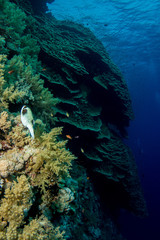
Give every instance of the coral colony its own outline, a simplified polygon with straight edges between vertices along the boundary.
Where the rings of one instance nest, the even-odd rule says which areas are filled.
[[[117,228],[115,221],[116,213],[121,207],[139,216],[146,216],[146,207],[141,190],[134,160],[130,149],[122,142],[126,134],[125,128],[133,117],[130,97],[124,80],[119,70],[112,62],[102,45],[87,28],[73,23],[58,21],[45,13],[45,1],[40,1],[35,8],[34,1],[8,0],[0,0],[0,136],[0,239],[4,240],[39,239],[114,239],[119,240],[123,239]],[[105,204],[101,205],[101,199],[105,200]]]

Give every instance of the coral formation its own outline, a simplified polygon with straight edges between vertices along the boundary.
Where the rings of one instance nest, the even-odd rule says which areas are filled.
[[[74,194],[71,190],[70,188],[62,188],[64,189],[60,189],[57,197],[56,198],[55,203],[57,210],[57,211],[61,213],[61,212],[68,211],[70,208],[70,204],[74,199]]]
[[[1,138],[0,161],[0,170],[1,184],[0,188],[1,198],[0,213],[1,211],[0,234],[0,239],[35,239],[40,235],[40,239],[59,239],[63,239],[64,231],[62,232],[55,226],[45,216],[38,218],[39,214],[43,215],[44,208],[48,210],[49,206],[52,210],[52,205],[55,205],[54,212],[59,212],[60,207],[60,203],[57,204],[56,198],[61,199],[61,207],[62,209],[62,204],[69,209],[70,202],[74,200],[73,193],[70,200],[67,198],[63,197],[61,193],[65,191],[69,194],[69,188],[65,187],[63,188],[59,186],[59,182],[63,180],[65,185],[66,179],[70,177],[69,170],[71,167],[71,161],[75,158],[65,147],[67,141],[57,141],[57,136],[62,133],[62,128],[54,128],[48,133],[44,133],[33,141],[24,128],[20,120],[20,115],[16,117],[11,114],[9,116],[6,112],[2,112],[0,120],[0,129],[2,132]],[[31,220],[27,219],[31,207],[35,205],[43,205],[43,211],[33,213],[36,217]],[[35,190],[39,195],[39,204],[34,202],[35,195],[34,197]],[[30,228],[31,232],[27,233]]]
[[[139,182],[135,163],[130,150],[123,142],[122,137],[126,136],[125,128],[133,117],[131,102],[126,84],[119,70],[113,63],[102,45],[93,35],[90,31],[82,26],[69,22],[61,22],[46,14],[34,16],[34,12],[39,15],[41,10],[45,8],[45,0],[38,3],[39,8],[35,8],[37,1],[27,0],[0,0],[0,88],[0,210],[1,214],[0,225],[0,239],[87,239],[97,239],[120,240],[124,238],[119,234],[114,220],[116,212],[123,208],[143,217],[146,213],[146,208]],[[24,105],[32,109],[35,121],[34,128],[35,139],[31,138],[28,130],[22,125],[20,117],[20,109]],[[101,205],[100,199],[104,199],[105,205]],[[70,150],[77,156],[73,155]]]
[[[121,206],[126,208],[138,215],[146,215],[146,207],[140,187],[135,188],[134,185],[139,186],[139,182],[136,168],[130,149],[123,144],[122,138],[127,136],[125,127],[129,125],[129,120],[133,118],[131,102],[126,84],[119,70],[113,63],[101,44],[88,29],[71,22],[61,22],[49,16],[35,18],[35,24],[30,27],[33,35],[39,44],[41,49],[40,56],[42,63],[48,67],[46,72],[41,73],[47,84],[55,90],[55,96],[60,99],[60,103],[55,106],[58,123],[64,125],[64,135],[70,136],[69,146],[72,148],[73,152],[86,162],[89,170],[94,179],[98,173],[99,185],[101,185],[101,177],[108,185],[108,181],[122,188],[122,199],[119,203]]]
[[[55,228],[53,226],[44,215],[41,216],[37,219],[31,220],[29,224],[26,225],[24,221],[26,215],[27,215],[30,208],[32,204],[32,199],[33,195],[31,187],[25,175],[22,175],[16,179],[18,181],[13,183],[11,189],[8,187],[5,191],[5,198],[2,199],[0,209],[1,214],[0,225],[0,239],[6,240],[19,239],[17,240],[28,239],[58,239],[62,240],[64,232],[59,232],[59,227]],[[24,226],[24,228],[21,227]]]
[[[45,134],[42,135],[40,139],[39,139],[35,142],[34,147],[36,150],[32,156],[31,160],[28,167],[25,170],[30,172],[31,168],[34,175],[34,176],[32,180],[34,186],[38,186],[44,194],[49,194],[48,190],[47,192],[48,187],[56,185],[58,183],[58,179],[62,178],[69,177],[69,168],[70,170],[72,160],[75,158],[65,147],[66,143],[66,141],[58,141],[57,143],[57,136],[62,133],[62,128],[53,128],[49,133]]]
[[[1,16],[2,20],[0,24],[0,33],[2,34],[0,40],[1,53],[5,53],[0,55],[0,80],[1,102],[0,106],[1,110],[7,109],[11,106],[16,109],[17,104],[21,104],[21,106],[25,104],[29,104],[32,108],[36,117],[40,116],[45,122],[53,122],[53,107],[58,101],[48,89],[44,87],[44,81],[40,77],[39,72],[43,68],[38,60],[39,47],[35,39],[30,34],[26,34],[24,30],[25,30],[27,23],[27,17],[25,13],[21,10],[14,4],[6,0],[4,1],[1,0]],[[5,61],[5,67],[3,66]]]
[[[50,123],[54,121],[53,108],[57,101],[48,89],[44,87],[44,82],[37,73],[42,67],[38,59],[39,48],[32,36],[29,34],[24,33],[27,19],[26,14],[15,5],[7,1],[0,1],[2,22],[0,24],[0,31],[2,35],[0,38],[0,47],[1,51],[0,60],[0,108],[1,112],[0,119],[0,168],[1,184],[0,188],[1,198],[1,212],[0,239],[63,239],[64,231],[61,231],[59,226],[55,226],[49,221],[48,216],[44,216],[41,210],[38,210],[38,206],[45,205],[45,210],[54,203],[61,188],[58,185],[60,180],[65,180],[69,176],[69,170],[71,167],[71,161],[75,158],[65,147],[67,141],[57,141],[57,136],[62,132],[62,128],[54,128],[48,133],[44,133],[47,126],[50,131]],[[42,118],[36,120],[35,129],[35,134],[36,138],[34,143],[20,121],[20,107],[24,104],[30,104],[34,112],[34,116]],[[30,218],[29,211],[35,204],[37,211],[34,212],[34,217]],[[37,207],[34,201],[35,192],[39,195]],[[16,113],[11,115],[11,111]],[[66,203],[68,207],[70,203]],[[55,207],[54,212],[57,211]]]
[[[33,219],[27,226],[26,224],[23,230],[23,233],[18,236],[18,240],[28,239],[31,240],[38,239],[42,240],[45,239],[60,240],[64,240],[64,231],[61,232],[58,226],[54,228],[53,226],[48,220],[45,216],[41,215],[38,219]]]
[[[32,197],[32,193],[31,188],[27,179],[24,175],[21,176],[17,178],[17,182],[18,183],[14,182],[12,188],[7,188],[5,191],[5,199],[4,197],[1,201],[0,211],[1,213],[0,228],[0,239],[18,239],[18,229],[21,225],[23,222],[24,215],[24,211],[29,211],[30,206],[31,206]]]

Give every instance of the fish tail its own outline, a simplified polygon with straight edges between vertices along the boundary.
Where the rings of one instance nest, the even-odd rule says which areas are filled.
[[[34,130],[32,125],[28,125],[28,128],[30,132],[32,138],[34,139]]]

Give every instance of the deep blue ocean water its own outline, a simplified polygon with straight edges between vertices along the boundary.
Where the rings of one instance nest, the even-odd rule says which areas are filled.
[[[72,20],[90,28],[99,40],[100,39],[114,61],[122,71],[128,86],[132,100],[135,116],[135,120],[131,122],[129,129],[129,137],[126,141],[133,151],[136,160],[144,194],[148,206],[149,216],[145,219],[140,219],[122,211],[119,222],[123,234],[129,240],[160,240],[160,228],[159,224],[160,210],[160,80],[160,1],[158,0],[92,0],[56,0],[49,5],[49,9],[56,18],[62,20]]]

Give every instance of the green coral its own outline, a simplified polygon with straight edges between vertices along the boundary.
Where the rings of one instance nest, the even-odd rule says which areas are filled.
[[[0,99],[1,101],[0,106],[1,110],[8,109],[11,104],[14,105],[15,112],[17,104],[29,104],[37,118],[39,117],[46,123],[53,123],[54,121],[53,114],[54,116],[53,108],[57,103],[58,101],[51,93],[48,89],[44,87],[44,81],[40,77],[40,73],[43,68],[38,60],[39,48],[36,41],[30,34],[26,34],[24,30],[25,30],[29,17],[25,16],[27,15],[13,3],[10,3],[8,0],[0,1],[1,8],[0,12],[2,20],[0,23],[0,48],[5,55],[0,55],[0,87],[1,95]]]
[[[4,18],[8,17],[3,24],[3,28],[6,34],[11,38],[18,39],[20,35],[21,34],[22,34],[26,26],[25,22],[26,18],[26,17],[25,13],[18,8],[17,7],[16,5],[12,3],[7,0],[0,0],[0,2],[2,18]]]
[[[7,52],[5,48],[5,38],[0,35],[0,50],[2,54],[3,52],[3,54]]]
[[[7,108],[7,104],[4,100],[3,97],[4,89],[5,81],[4,76],[5,68],[4,70],[5,66],[6,58],[7,56],[3,54],[1,54],[0,57],[0,97],[1,95],[0,100],[0,109],[2,110],[3,108]]]
[[[42,119],[47,121],[47,117],[51,119],[51,113],[53,113],[52,106],[54,106],[57,102],[57,101],[53,96],[50,91],[46,88],[44,88],[44,81],[40,78],[39,74],[36,74],[31,64],[25,63],[22,55],[18,55],[20,56],[15,56],[10,60],[8,60],[6,66],[5,64],[6,72],[5,76],[6,84],[6,88],[4,92],[4,97],[3,97],[5,102],[16,103],[28,104],[33,107],[32,108],[37,117],[41,117]],[[11,70],[13,74],[8,74]]]

